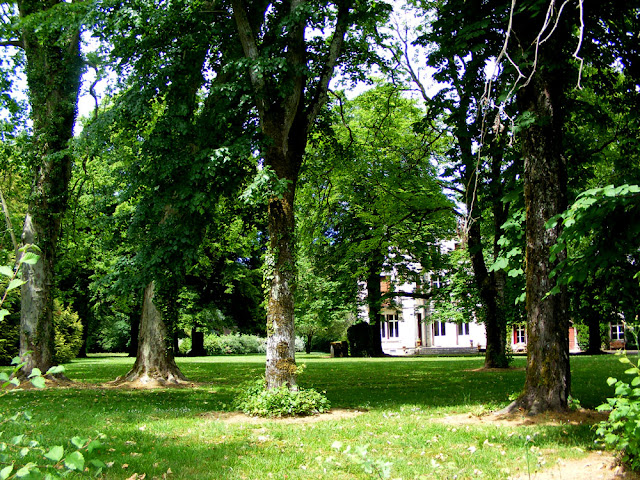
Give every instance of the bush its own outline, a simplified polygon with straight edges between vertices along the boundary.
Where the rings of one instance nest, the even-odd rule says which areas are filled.
[[[54,346],[55,350],[54,357],[54,363],[58,364],[67,363],[76,357],[82,345],[82,335],[83,327],[77,313],[70,309],[72,307],[63,308],[61,302],[56,299],[54,302],[54,310],[53,314],[55,333]],[[11,363],[12,358],[19,354],[19,314],[13,314],[5,317],[3,321],[0,337],[0,364],[7,365]]]
[[[266,353],[266,339],[255,335],[236,334],[222,335],[210,334],[204,336],[204,347],[208,355],[237,355],[259,353]],[[304,351],[305,346],[304,341],[301,337],[296,337],[295,344],[296,352]],[[181,353],[183,349],[181,345],[180,349]],[[190,347],[190,338],[189,340],[189,349]]]
[[[72,311],[70,306],[63,308],[61,303],[57,298],[54,302],[54,310],[53,314],[55,330],[55,344],[54,363],[58,364],[67,363],[74,359],[78,354],[82,345],[82,337],[83,327],[78,315],[76,312]]]
[[[19,315],[14,314],[5,317],[2,323],[2,327],[0,330],[0,365],[10,365],[13,358],[19,353],[19,322],[20,324]]]
[[[127,352],[131,341],[131,326],[128,316],[120,312],[113,312],[113,314],[100,316],[100,327],[94,332],[89,332],[90,338],[88,342],[95,348],[90,351],[115,352]]]
[[[191,337],[187,337],[179,340],[179,351],[180,355],[185,356],[188,354],[192,347]]]
[[[605,443],[608,447],[615,448],[623,452],[623,461],[629,463],[634,470],[640,469],[640,387],[640,360],[637,365],[631,362],[625,352],[619,361],[631,365],[624,373],[634,376],[629,384],[611,377],[607,381],[609,386],[615,385],[615,398],[607,398],[607,403],[600,405],[596,410],[603,411],[610,411],[609,417],[607,421],[600,422],[597,429],[597,435],[603,438]]]
[[[236,402],[237,407],[245,413],[252,416],[269,417],[298,416],[313,415],[329,411],[330,406],[328,399],[322,394],[312,389],[306,389],[290,390],[285,386],[268,390],[266,388],[266,382],[264,377],[253,382],[246,384]]]

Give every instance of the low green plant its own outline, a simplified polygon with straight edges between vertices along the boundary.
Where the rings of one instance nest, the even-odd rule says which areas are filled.
[[[631,381],[627,382],[610,376],[607,380],[607,385],[615,387],[615,397],[608,398],[607,402],[597,407],[597,411],[610,411],[609,418],[598,425],[596,432],[606,446],[620,450],[623,454],[623,461],[627,463],[635,470],[640,469],[640,360],[632,361],[625,352],[620,355],[619,362],[629,365],[624,374],[632,376]]]
[[[369,455],[368,449],[368,445],[361,446],[357,446],[352,450],[350,445],[346,446],[343,450],[343,443],[339,441],[335,441],[332,445],[333,448],[346,457],[352,462],[361,466],[365,473],[377,478],[384,479],[389,479],[391,476],[391,471],[392,463],[390,462],[379,459],[375,459]]]
[[[269,417],[300,416],[304,416],[327,412],[331,406],[325,395],[313,389],[303,389],[291,390],[285,386],[271,389],[267,389],[264,377],[245,385],[242,392],[236,401],[237,407],[245,413],[252,416]]]
[[[100,459],[90,459],[84,458],[102,445],[98,438],[84,438],[75,436],[70,439],[67,448],[62,445],[47,446],[40,443],[36,438],[32,438],[25,433],[20,433],[0,442],[0,480],[15,478],[37,480],[50,480],[62,478],[73,472],[83,475],[87,474],[98,476],[106,466]],[[0,266],[0,273],[9,279],[2,296],[0,298],[0,325],[10,313],[7,309],[3,308],[8,292],[24,284],[20,277],[22,264],[35,264],[38,260],[38,255],[32,252],[28,245],[20,250],[21,255],[15,268]],[[12,359],[12,370],[8,372],[0,372],[0,383],[1,395],[5,395],[10,387],[17,389],[22,385],[17,375],[25,363],[19,356]],[[18,424],[19,431],[27,432],[27,423],[33,418],[27,410],[21,410],[9,417],[0,414],[0,439],[4,440],[5,428],[9,423]],[[28,378],[31,384],[37,388],[45,388],[45,382],[42,372],[37,368],[33,368]],[[64,372],[64,366],[53,366],[44,375],[54,375]]]

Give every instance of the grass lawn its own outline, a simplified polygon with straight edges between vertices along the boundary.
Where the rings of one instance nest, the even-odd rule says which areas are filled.
[[[33,415],[30,435],[51,446],[77,435],[90,436],[105,434],[104,447],[98,457],[112,464],[105,478],[116,479],[165,477],[172,479],[349,479],[380,478],[366,473],[359,459],[359,447],[367,447],[366,459],[391,463],[391,479],[504,479],[511,475],[527,473],[527,461],[532,470],[540,463],[551,465],[559,458],[583,457],[594,444],[594,430],[588,425],[563,423],[531,425],[470,423],[458,425],[439,421],[443,417],[462,414],[473,417],[507,405],[509,395],[519,391],[524,384],[524,357],[514,358],[514,369],[506,371],[475,371],[484,364],[481,357],[352,359],[300,354],[296,360],[307,365],[299,384],[326,391],[333,408],[359,410],[364,413],[315,422],[257,421],[230,421],[239,416],[219,413],[232,411],[233,400],[244,382],[263,374],[264,356],[212,357],[177,359],[181,370],[197,385],[192,388],[137,390],[87,387],[81,383],[94,384],[110,381],[129,370],[134,359],[115,356],[77,360],[66,366],[68,376],[80,383],[77,388],[54,388],[9,392],[0,397],[0,412],[4,417],[26,407]],[[572,357],[572,391],[583,407],[594,408],[614,392],[606,383],[607,376],[623,376],[624,367],[614,355]],[[11,423],[3,425],[3,438],[18,432]],[[349,446],[352,452],[342,453]]]

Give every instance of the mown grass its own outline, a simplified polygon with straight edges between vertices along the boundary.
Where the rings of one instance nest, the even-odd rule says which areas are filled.
[[[28,408],[35,417],[28,427],[45,444],[54,445],[79,434],[86,436],[105,434],[105,446],[99,458],[112,464],[105,476],[110,479],[128,479],[135,473],[158,478],[186,479],[250,479],[373,478],[351,457],[331,447],[336,441],[353,448],[367,446],[367,459],[391,462],[392,478],[413,479],[482,478],[499,479],[527,471],[527,458],[533,466],[542,458],[549,465],[562,458],[584,455],[594,444],[594,430],[588,425],[529,426],[459,425],[445,424],[434,420],[454,414],[478,415],[507,405],[509,395],[518,392],[524,384],[524,357],[514,358],[514,369],[503,371],[477,371],[482,365],[481,357],[351,359],[302,354],[297,361],[307,365],[300,384],[325,391],[334,408],[355,409],[366,412],[350,418],[309,423],[288,423],[270,420],[234,423],[218,419],[215,412],[233,411],[233,400],[244,382],[263,374],[263,356],[221,357],[177,359],[180,367],[195,387],[152,390],[89,388],[85,385],[110,381],[127,372],[134,360],[124,357],[95,357],[75,361],[66,366],[68,376],[80,383],[77,387],[9,392],[0,398],[0,412],[4,415]],[[607,376],[621,376],[624,369],[615,356],[572,357],[572,392],[584,407],[594,408],[613,392],[606,384]],[[4,424],[5,435],[13,434],[11,424]]]

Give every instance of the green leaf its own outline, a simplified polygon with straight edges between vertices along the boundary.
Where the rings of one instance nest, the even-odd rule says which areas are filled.
[[[83,448],[87,441],[87,439],[84,439],[78,436],[75,436],[71,438],[71,442],[75,447],[79,449]]]
[[[25,477],[30,474],[32,470],[36,467],[36,465],[30,462],[18,470],[15,475],[18,479],[19,478]]]
[[[9,465],[0,470],[0,480],[6,480],[11,474],[13,470],[13,465]]]
[[[12,278],[14,274],[14,272],[10,267],[6,266],[0,266],[0,274],[1,274],[7,277]]]
[[[65,371],[65,367],[62,365],[56,365],[58,366],[53,366],[48,369],[46,373],[46,375],[51,375],[55,374],[62,373]]]
[[[98,459],[91,459],[88,463],[97,468],[103,469],[107,467],[105,463]]]
[[[44,457],[56,463],[60,461],[63,458],[64,454],[64,448],[61,446],[53,446],[44,456]]]
[[[31,384],[35,387],[38,388],[42,389],[46,386],[44,377],[39,376],[30,379]]]
[[[41,370],[39,368],[35,367],[34,369],[33,367],[31,374],[27,377],[30,378],[42,376]]]
[[[6,291],[9,291],[19,287],[25,283],[27,283],[21,279],[20,279],[17,278],[10,281],[8,287],[7,285]]]
[[[40,257],[36,254],[32,252],[26,252],[22,257],[20,260],[20,263],[24,263],[32,265],[36,264]]]
[[[91,453],[94,450],[101,447],[102,445],[100,441],[96,439],[93,439],[87,446],[87,452]]]
[[[523,275],[524,273],[523,269],[519,268],[517,269],[515,269],[509,270],[508,275],[509,277],[513,277],[514,278]]]
[[[3,320],[5,316],[7,316],[11,313],[8,310],[4,309],[0,309],[0,321],[2,321]]]
[[[70,470],[80,471],[80,472],[84,470],[84,458],[81,452],[75,451],[68,455],[65,459],[65,467]]]
[[[509,263],[508,259],[504,257],[499,257],[489,269],[489,271],[495,271],[502,270],[507,268]]]

